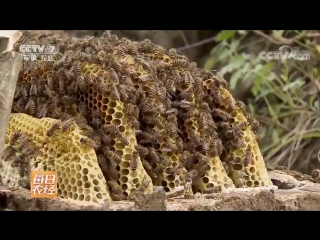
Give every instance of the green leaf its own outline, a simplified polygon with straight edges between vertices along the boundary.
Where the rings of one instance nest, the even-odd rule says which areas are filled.
[[[230,59],[229,64],[230,65],[232,66],[232,69],[239,69],[241,66],[242,68],[245,63],[245,60],[243,59],[241,55],[239,55]]]
[[[205,70],[209,70],[213,69],[214,64],[215,62],[213,57],[209,57],[205,63],[204,68]]]
[[[311,95],[309,98],[308,104],[309,102],[309,106],[313,111],[314,109],[314,101],[316,97],[317,96]]]
[[[224,51],[220,54],[219,55],[217,60],[220,61],[226,60],[224,59],[228,57],[231,55],[231,51],[228,49],[224,49]]]
[[[318,78],[319,74],[319,72],[317,68],[313,68],[312,70],[313,74],[313,77],[314,79]]]
[[[281,74],[280,76],[282,80],[285,80],[283,81],[288,82],[288,76],[284,75]]]
[[[286,30],[273,30],[272,33],[273,36],[278,39],[282,38],[283,34],[285,31]]]
[[[243,35],[247,34],[247,30],[238,30],[237,32],[241,35]]]
[[[232,42],[230,44],[230,51],[235,52],[240,43],[240,41],[236,39],[232,40]]]
[[[273,143],[278,143],[280,139],[279,140],[278,132],[275,130],[273,130],[272,133],[272,137]]]
[[[235,89],[238,81],[241,77],[243,75],[242,73],[242,69],[239,70],[232,74],[231,78],[230,79],[230,89],[233,90]]]
[[[249,112],[250,112],[254,114],[255,113],[255,109],[251,103],[250,102],[248,106],[249,108]]]
[[[224,30],[222,31],[217,35],[215,40],[218,42],[227,40],[233,37],[236,31],[234,30]]]

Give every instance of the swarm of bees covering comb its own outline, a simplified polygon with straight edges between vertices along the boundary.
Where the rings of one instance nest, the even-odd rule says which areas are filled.
[[[11,114],[7,131],[5,148],[1,163],[0,173],[3,183],[12,188],[22,187],[25,188],[30,188],[30,180],[29,178],[31,170],[48,171],[56,171],[58,178],[58,194],[64,198],[70,198],[76,200],[81,200],[98,202],[100,200],[111,200],[106,181],[99,166],[95,151],[92,147],[83,147],[80,139],[85,137],[85,132],[78,127],[77,124],[73,124],[66,128],[61,127],[57,130],[57,125],[61,126],[61,121],[56,119],[48,118],[37,119],[26,114]]]
[[[257,123],[252,117],[246,115],[244,103],[235,100],[228,91],[226,81],[213,72],[198,69],[196,63],[189,62],[185,56],[177,54],[175,49],[166,50],[147,39],[141,42],[135,42],[106,33],[100,37],[64,38],[51,34],[35,34],[27,31],[14,46],[17,52],[21,44],[42,44],[59,46],[60,52],[55,57],[55,62],[25,62],[18,81],[13,108],[13,112],[24,113],[39,118],[52,118],[61,120],[56,128],[68,130],[69,123],[77,124],[85,136],[78,139],[84,149],[87,145],[94,148],[113,200],[120,200],[132,195],[138,190],[150,194],[153,185],[162,185],[167,192],[179,186],[185,186],[185,197],[192,197],[194,192],[209,193],[231,187],[251,187],[272,185],[267,173],[256,139]]]

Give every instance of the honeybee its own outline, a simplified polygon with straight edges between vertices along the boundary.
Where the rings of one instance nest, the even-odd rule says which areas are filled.
[[[181,155],[180,160],[180,162],[187,170],[191,168],[191,160],[190,162],[191,157],[189,152],[188,151],[184,151]]]
[[[30,185],[30,179],[19,179],[18,183],[20,187],[30,190],[31,186]]]
[[[209,153],[206,154],[210,155],[215,156],[220,156],[222,154],[223,150],[223,146],[221,140],[218,138],[213,137],[210,141],[210,146]]]
[[[6,146],[3,152],[3,154],[2,158],[4,161],[8,161],[14,154],[15,156],[16,151],[15,148],[11,147],[13,146],[7,145],[9,146]]]
[[[202,143],[202,147],[201,152],[203,155],[207,155],[207,151],[208,152],[210,146],[208,145],[210,145],[209,142],[206,141]]]
[[[168,173],[173,176],[179,175],[181,173],[182,169],[178,166],[176,167],[175,167],[169,170]]]
[[[222,191],[222,187],[220,186],[216,186],[210,189],[207,189],[206,192],[208,194],[218,193]]]
[[[128,146],[130,145],[130,141],[124,134],[120,133],[117,134],[118,139],[123,145]]]
[[[194,129],[190,129],[188,133],[190,137],[190,138],[196,145],[200,145],[201,143],[201,139],[200,137]]]
[[[220,122],[218,123],[217,123],[219,127],[220,128],[221,128],[226,131],[231,129],[231,125],[227,122]]]
[[[93,140],[89,138],[80,138],[80,143],[85,144],[87,146],[89,146],[95,149],[96,150],[101,147]]]
[[[184,186],[184,197],[187,199],[195,198],[194,197],[192,190],[192,183],[190,182],[186,182]]]
[[[171,102],[171,106],[174,108],[191,108],[193,104],[192,102],[184,101],[186,100],[183,100],[179,101],[173,101]]]
[[[219,117],[224,121],[230,120],[229,119],[230,117],[228,113],[223,110],[219,109],[213,109],[212,112],[213,115],[217,117]]]
[[[234,137],[231,141],[231,144],[237,147],[238,148],[242,148],[244,144],[243,133],[241,132],[236,135]]]
[[[101,122],[100,111],[97,109],[93,110],[92,109],[91,120],[92,124],[95,129],[99,129],[101,125]]]
[[[107,180],[107,184],[110,189],[110,192],[114,194],[121,194],[122,192],[122,190],[120,186],[117,182],[118,181],[112,180],[108,181]]]
[[[86,103],[82,103],[82,102],[78,104],[78,108],[79,112],[84,118],[88,118],[88,114],[89,112],[88,107]]]
[[[216,104],[220,105],[222,101],[221,94],[219,88],[213,88],[211,96],[213,100]]]
[[[228,156],[224,158],[224,162],[229,163],[227,164],[233,163],[234,163],[234,162],[236,159],[237,158],[233,155],[229,154]]]
[[[128,87],[125,86],[127,85],[121,85],[121,83],[118,87],[118,91],[120,95],[120,97],[123,102],[127,102],[127,101],[129,98],[129,96],[127,92]]]
[[[50,127],[47,132],[47,136],[50,137],[52,137],[54,133],[54,131],[58,129],[60,127],[61,123],[61,122],[62,121],[58,120],[57,121],[53,123]]]
[[[177,147],[168,141],[164,141],[163,144],[163,148],[161,150],[164,152],[175,152],[177,149]]]
[[[154,71],[151,65],[146,61],[140,57],[135,57],[134,60],[135,62],[141,65],[144,69],[149,71],[153,74]]]
[[[197,170],[198,172],[198,176],[202,176],[203,175],[210,169],[210,165],[208,164],[200,166]]]
[[[169,62],[169,63],[171,67],[187,67],[188,63],[186,60],[180,59],[175,59]]]
[[[110,135],[113,135],[115,136],[119,133],[120,129],[119,131],[119,126],[117,125],[107,124],[103,126],[103,128],[105,131],[110,133]]]
[[[139,130],[140,128],[140,124],[138,120],[133,116],[128,116],[128,125],[134,128],[135,130]]]
[[[75,75],[77,77],[82,75],[81,70],[80,63],[79,62],[75,62],[73,65],[73,72]]]
[[[150,176],[154,179],[157,178],[157,174],[154,172],[150,163],[144,159],[142,159],[142,163],[144,168],[148,174]],[[156,172],[156,169],[155,170]]]
[[[225,88],[228,88],[228,83],[224,78],[217,74],[216,70],[214,73],[210,73],[214,75],[212,76],[215,81],[217,84],[217,85],[221,85]]]
[[[36,108],[37,110],[36,105],[36,99],[34,97],[30,97],[25,107],[25,110],[30,109],[30,114],[33,115],[36,113]]]
[[[87,84],[86,81],[83,76],[77,76],[76,81],[77,81],[77,85],[81,91],[85,92],[87,88]]]
[[[47,116],[48,114],[48,112],[50,108],[51,101],[50,100],[46,102],[40,109],[38,113],[38,118],[43,118]]]
[[[132,155],[132,157],[130,161],[130,166],[131,170],[135,170],[137,169],[139,154],[138,152],[133,152]]]
[[[144,147],[143,146],[138,144],[139,145],[135,146],[135,148],[139,153],[141,156],[141,158],[143,158],[149,154],[149,152],[148,148]]]
[[[193,154],[194,157],[199,160],[199,164],[202,165],[207,165],[209,162],[208,158],[204,156],[204,155],[199,152],[197,152]]]
[[[38,79],[36,78],[31,78],[31,83],[29,95],[32,96],[37,96],[38,91],[37,86],[38,86],[37,83]]]
[[[155,149],[151,148],[149,148],[149,151],[148,151],[150,155],[152,163],[158,163],[160,161],[159,154],[157,153]]]
[[[246,106],[242,101],[238,100],[236,100],[235,105],[242,111],[245,116],[246,114]]]
[[[171,122],[166,125],[167,129],[167,131],[170,137],[174,139],[178,138],[178,132],[177,134],[178,129],[176,124]]]
[[[176,139],[176,145],[179,153],[182,153],[184,149],[183,139],[182,141],[181,137],[178,136]]]
[[[199,175],[198,171],[195,169],[191,169],[193,170],[188,171],[185,178],[187,179],[191,179],[189,181],[194,179],[195,178]]]
[[[119,83],[119,78],[117,74],[114,69],[115,68],[111,68],[109,69],[110,75],[111,80],[117,83]]]
[[[45,86],[45,91],[44,89],[43,93],[51,98],[54,98],[57,94],[55,91],[50,89],[50,88],[46,83]]]
[[[30,155],[35,154],[33,153],[37,150],[33,147],[30,147],[22,149],[21,154],[21,158],[25,159],[26,158]]]
[[[246,116],[246,117],[251,127],[252,131],[256,132],[257,131],[259,130],[260,126],[259,127],[259,122],[253,117],[249,115]]]
[[[24,177],[26,173],[26,169],[25,169],[26,167],[26,163],[24,162],[20,162],[18,165],[18,170],[20,178],[23,178]]]
[[[122,160],[120,156],[119,156],[115,153],[109,150],[106,154],[106,155],[109,159],[109,160],[117,165],[118,165],[120,164]]]
[[[29,94],[28,91],[28,85],[24,84],[21,86],[21,94],[24,100],[24,101],[28,101]]]
[[[63,132],[70,131],[71,128],[75,122],[75,118],[70,118],[62,122],[60,126]]]
[[[100,137],[102,142],[106,144],[110,144],[112,140],[108,135],[104,133],[102,129],[100,129],[99,128],[98,133]]]
[[[153,43],[148,39],[144,39],[146,40],[141,41],[139,47],[138,46],[139,51],[146,52],[150,52],[151,48],[153,47]]]
[[[139,117],[139,108],[135,105],[131,104],[133,103],[128,103],[126,106],[126,112],[128,115],[132,115],[137,118]]]
[[[162,121],[160,118],[153,116],[147,116],[149,117],[144,117],[143,116],[142,121],[148,124],[151,124],[156,126],[157,125],[161,125]]]
[[[173,59],[177,58],[178,54],[176,49],[172,48],[168,50],[168,56]]]
[[[244,167],[245,167],[249,166],[252,162],[252,157],[253,155],[251,151],[247,149],[246,152],[244,160]]]
[[[151,182],[149,178],[146,176],[144,176],[142,182],[141,190],[142,188],[142,190],[147,189]]]
[[[115,100],[120,100],[120,95],[117,87],[115,86],[109,86],[110,91],[111,93],[111,97]]]
[[[229,97],[224,101],[226,101],[226,105],[228,109],[235,110],[236,109],[236,105],[235,102],[232,98],[233,97]]]
[[[11,135],[10,142],[9,140],[9,145],[13,146],[15,145],[17,141],[22,135],[21,131],[16,131],[17,132],[13,132]]]
[[[17,147],[17,149],[21,150],[27,147],[28,143],[32,140],[27,136],[22,136],[20,142]]]
[[[104,173],[107,173],[108,172],[108,168],[107,159],[101,154],[99,154],[98,157],[98,161],[100,165],[101,169]]]

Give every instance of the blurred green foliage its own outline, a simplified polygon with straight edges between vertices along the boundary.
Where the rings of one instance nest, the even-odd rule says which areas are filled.
[[[319,61],[320,57],[319,50],[320,42],[319,33],[302,30],[286,31],[282,30],[269,32],[240,30],[225,30],[216,35],[217,44],[212,50],[204,66],[206,70],[220,69],[219,73],[229,81],[231,90],[237,91],[248,86],[244,100],[248,106],[247,111],[258,119],[261,125],[260,133],[263,138],[260,142],[260,146],[267,164],[285,166],[305,172],[311,172],[313,168],[320,168],[320,162],[318,158],[318,153],[320,149],[320,97]],[[276,51],[283,45],[300,48],[297,53],[310,55],[310,59],[298,60],[293,58],[279,59],[261,59],[258,54],[262,51]]]

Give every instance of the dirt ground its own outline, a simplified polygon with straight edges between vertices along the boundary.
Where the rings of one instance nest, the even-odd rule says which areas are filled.
[[[72,200],[58,199],[51,200],[47,199],[30,199],[30,192],[24,189],[16,190],[10,190],[3,186],[0,187],[0,211],[86,211],[181,211],[224,211],[228,210],[237,211],[279,211],[320,210],[320,184],[312,182],[312,178],[301,174],[274,170],[269,173],[272,180],[275,186],[271,188],[239,189],[229,190],[221,193],[206,195],[196,195],[194,199],[185,199],[182,197],[169,198],[165,193],[160,192],[156,192],[152,194],[136,196],[136,201],[125,201],[101,203],[101,204],[94,203],[80,202]]]

